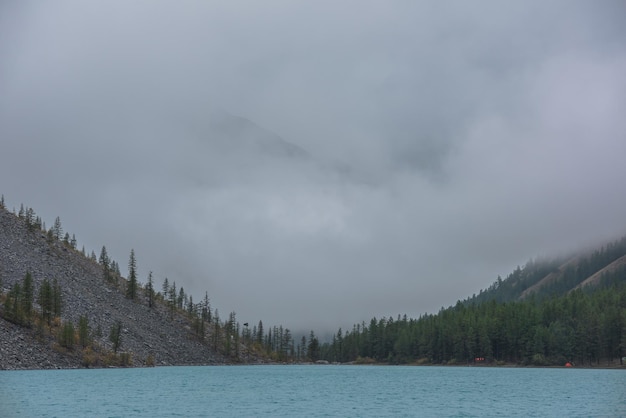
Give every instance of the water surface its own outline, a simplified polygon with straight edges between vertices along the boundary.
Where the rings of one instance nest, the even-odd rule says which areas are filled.
[[[205,417],[300,416],[323,417],[448,416],[464,417],[477,416],[613,417],[626,416],[626,372],[622,370],[492,368],[459,367],[340,366],[229,366],[167,367],[135,369],[0,371],[0,417]]]

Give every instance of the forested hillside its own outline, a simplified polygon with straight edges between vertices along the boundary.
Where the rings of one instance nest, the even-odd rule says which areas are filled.
[[[522,268],[518,267],[503,280],[499,277],[489,288],[468,299],[466,303],[477,303],[493,300],[500,302],[506,302],[524,299],[532,295],[539,300],[561,295],[578,287],[593,286],[606,286],[611,283],[623,281],[624,275],[624,266],[626,262],[626,237],[625,237],[595,250],[566,257],[530,261]]]
[[[406,317],[373,319],[368,323],[356,324],[350,332],[337,331],[331,343],[322,347],[322,357],[330,361],[339,361],[446,364],[507,363],[542,365],[562,365],[569,362],[581,365],[622,364],[626,351],[626,237],[597,250],[565,259],[530,261],[522,268],[518,267],[503,281],[500,277],[486,290],[437,314],[428,314],[414,320]]]
[[[76,238],[63,230],[59,217],[49,229],[31,208],[21,206],[17,213],[6,210],[3,195],[0,204],[0,369],[17,368],[136,366],[280,361],[284,362],[325,360],[330,362],[438,364],[495,364],[562,365],[568,362],[578,365],[622,365],[626,350],[626,238],[606,245],[594,251],[563,259],[531,261],[479,294],[435,314],[426,314],[416,319],[403,316],[374,319],[353,326],[352,330],[338,330],[329,342],[321,344],[313,331],[307,336],[294,336],[287,327],[238,323],[234,310],[224,320],[211,305],[208,292],[197,302],[183,290],[183,282],[165,278],[162,284],[155,284],[150,273],[143,284],[136,275],[138,261],[131,250],[128,262],[128,275],[123,277],[118,263],[110,259],[104,245],[99,255],[78,249]]]
[[[78,249],[75,236],[63,231],[59,216],[49,229],[32,208],[21,205],[19,211],[12,213],[6,210],[3,195],[0,201],[0,369],[15,368],[33,368],[135,366],[253,362],[267,361],[272,353],[264,344],[266,337],[261,322],[250,329],[238,323],[234,311],[222,320],[217,310],[211,307],[208,292],[195,304],[192,295],[186,294],[181,283],[177,286],[175,279],[166,279],[162,285],[155,284],[150,273],[143,285],[136,274],[138,263],[133,250],[129,256],[127,277],[123,277],[118,263],[110,258],[104,245],[99,255]],[[276,336],[289,337],[289,331],[276,326]],[[292,347],[294,341],[288,341],[285,349]]]

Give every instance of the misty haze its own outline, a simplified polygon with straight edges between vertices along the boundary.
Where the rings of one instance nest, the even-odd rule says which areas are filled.
[[[331,332],[374,317],[432,313],[474,294],[532,258],[590,247],[626,234],[625,164],[626,148],[626,8],[621,1],[439,2],[269,2],[169,2],[165,1],[45,2],[19,1],[0,4],[0,189],[10,208],[27,203],[51,225],[56,215],[89,253],[104,246],[124,270],[131,248],[135,250],[140,282],[152,271],[158,287],[167,276],[199,300],[206,292],[223,315],[235,310],[240,322],[281,324],[295,331]]]

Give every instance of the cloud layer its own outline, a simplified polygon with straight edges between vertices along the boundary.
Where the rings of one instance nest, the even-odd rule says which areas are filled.
[[[92,3],[66,1],[53,3],[24,2],[0,6],[0,139],[0,189],[10,204],[31,206],[50,223],[58,215],[86,248],[98,252],[103,243],[122,267],[134,247],[141,275],[175,280],[198,298],[206,289],[223,316],[233,309],[242,321],[282,324],[293,329],[330,329],[379,316],[433,312],[479,290],[531,257],[566,251],[621,236],[626,232],[626,196],[623,192],[626,148],[626,31],[621,23],[626,11],[622,2],[526,2],[514,5],[500,2],[357,2],[337,3],[148,1]],[[235,115],[251,132],[232,134],[215,127],[214,115]],[[290,146],[299,156],[280,151]]]

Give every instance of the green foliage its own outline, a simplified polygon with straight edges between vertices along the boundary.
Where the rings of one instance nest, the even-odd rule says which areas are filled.
[[[137,280],[137,268],[135,256],[134,249],[131,249],[128,266],[129,270],[128,283],[126,291],[126,296],[130,299],[135,299],[137,295],[137,289],[138,285]]]
[[[103,271],[103,279],[108,282],[112,282],[112,275],[110,267],[110,260],[105,246],[103,246],[100,253],[99,262],[102,267]]]
[[[494,301],[478,304],[465,305],[461,302],[434,315],[424,315],[418,319],[396,318],[372,319],[369,325],[355,326],[351,332],[337,332],[331,343],[322,345],[321,358],[331,361],[354,361],[360,358],[371,358],[378,362],[409,363],[424,359],[436,364],[473,363],[478,359],[487,363],[500,362],[541,365],[563,365],[567,360],[580,365],[614,361],[626,355],[626,284],[621,283],[612,287],[589,293],[577,290],[563,296],[539,301],[533,299],[518,302],[498,303]],[[309,352],[309,356],[312,360],[316,357]],[[309,341],[309,351],[313,348]]]
[[[19,324],[23,324],[23,319],[22,304],[21,300],[22,296],[21,285],[18,281],[11,288],[7,294],[7,296],[4,307],[4,317],[8,320],[15,323]]]
[[[155,365],[155,359],[153,355],[151,354],[150,354],[146,357],[145,364],[148,367],[154,367]]]
[[[154,284],[152,276],[152,271],[150,271],[148,276],[147,283],[145,287],[145,291],[146,295],[148,298],[148,305],[151,309],[154,305],[155,292],[154,289]]]
[[[313,331],[311,331],[310,334],[309,339],[309,343],[307,349],[309,359],[314,362],[320,359],[320,346],[318,338],[315,335]]]
[[[56,278],[54,278],[52,285],[52,299],[53,303],[52,308],[53,306],[52,314],[53,312],[53,317],[59,317],[61,316],[63,304],[61,288]]]
[[[114,325],[112,325],[110,330],[109,339],[113,345],[113,350],[116,355],[118,353],[117,352],[121,345],[122,341],[122,326],[121,321],[117,321]]]
[[[50,326],[54,309],[53,290],[52,286],[49,280],[46,277],[42,282],[42,283],[39,289],[38,298],[38,302],[40,306],[41,312],[41,318]]]
[[[569,291],[591,276],[622,256],[626,255],[626,237],[606,245],[586,256],[580,256],[574,259],[570,258],[557,258],[550,260],[530,260],[523,268],[517,267],[504,281],[499,277],[489,288],[468,299],[465,304],[486,302],[492,300],[499,302],[506,302],[519,300],[523,292],[550,274],[555,277],[534,291],[535,299],[542,300],[557,296]],[[604,274],[612,278],[600,282],[600,287],[609,287],[613,279],[613,283],[625,280],[623,274],[613,272]],[[574,260],[574,263],[567,260]]]
[[[90,330],[87,316],[80,316],[79,321],[79,326],[78,330],[79,338],[79,343],[83,349],[85,348],[91,343]]]
[[[61,223],[60,217],[57,216],[55,219],[54,224],[51,230],[52,232],[52,236],[57,240],[61,240],[63,233],[63,229]]]
[[[64,347],[68,349],[72,349],[74,345],[75,341],[75,333],[74,324],[70,321],[64,321],[61,331],[59,335],[59,344]]]
[[[21,302],[22,306],[22,311],[26,324],[30,325],[32,317],[32,306],[34,294],[34,289],[32,276],[30,272],[27,272],[24,278],[22,288]]]
[[[7,294],[4,306],[4,318],[16,324],[24,326],[31,326],[33,313],[32,310],[33,305],[34,289],[32,275],[28,271],[21,283],[16,281]]]

